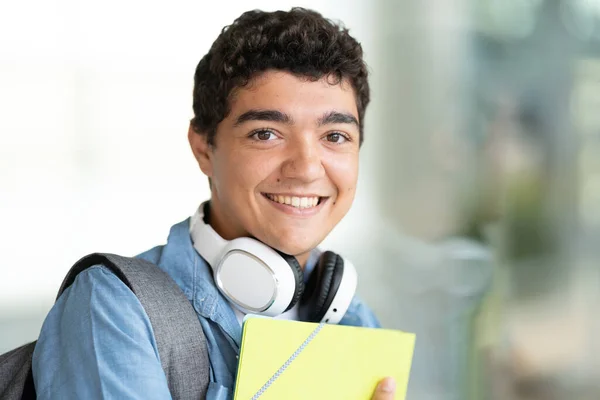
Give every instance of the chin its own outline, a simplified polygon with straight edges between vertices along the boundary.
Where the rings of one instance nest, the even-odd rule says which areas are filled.
[[[307,253],[311,251],[320,244],[329,231],[324,231],[319,228],[325,225],[326,221],[319,221],[319,223],[311,223],[310,225],[298,226],[293,226],[292,224],[284,222],[279,224],[266,227],[257,238],[271,247],[283,253],[290,255],[299,255]]]
[[[298,255],[305,254],[311,251],[317,246],[318,242],[302,240],[284,239],[279,238],[271,247],[275,248],[279,251],[289,255],[297,256]]]
[[[298,245],[285,244],[280,241],[277,242],[272,245],[269,246],[283,253],[290,255],[295,255],[302,254],[310,250],[311,249],[307,250],[307,247],[306,247],[302,245],[298,246]]]

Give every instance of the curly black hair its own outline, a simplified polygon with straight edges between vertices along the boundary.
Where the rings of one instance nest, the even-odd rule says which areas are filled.
[[[325,76],[335,85],[344,80],[349,81],[355,91],[360,127],[360,145],[363,140],[363,123],[365,111],[370,99],[367,67],[363,59],[363,51],[361,45],[349,34],[348,29],[325,18],[318,12],[297,7],[287,11],[266,12],[258,10],[245,12],[230,25],[225,27],[208,52],[201,60],[196,69],[194,78],[193,101],[194,118],[190,122],[195,132],[208,135],[207,140],[210,145],[214,145],[214,139],[218,125],[228,114],[230,110],[229,100],[232,90],[247,85],[253,77],[268,70],[282,70],[315,81]]]

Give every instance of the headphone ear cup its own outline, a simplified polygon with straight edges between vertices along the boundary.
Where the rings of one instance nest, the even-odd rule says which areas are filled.
[[[305,289],[304,284],[304,277],[302,269],[296,258],[281,252],[277,251],[281,256],[289,265],[294,275],[295,281],[295,288],[293,296],[291,301],[289,305],[284,312],[289,310],[295,306],[302,297]]]
[[[303,307],[302,314],[302,318],[309,322],[320,322],[333,301],[343,275],[343,259],[335,253],[326,250],[322,255],[316,268],[311,275],[307,283],[304,296],[301,302]]]

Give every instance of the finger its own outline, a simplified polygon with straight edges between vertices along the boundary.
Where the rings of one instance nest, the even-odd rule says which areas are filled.
[[[395,395],[396,383],[392,377],[388,377],[379,382],[379,383],[375,390],[373,395],[372,400],[393,400]]]

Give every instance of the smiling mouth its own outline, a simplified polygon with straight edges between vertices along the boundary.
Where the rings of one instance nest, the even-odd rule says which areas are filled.
[[[262,193],[265,197],[271,201],[282,204],[287,205],[299,209],[308,209],[316,207],[320,205],[324,201],[329,197],[323,197],[313,196],[305,197],[291,196],[272,194],[266,193]]]

